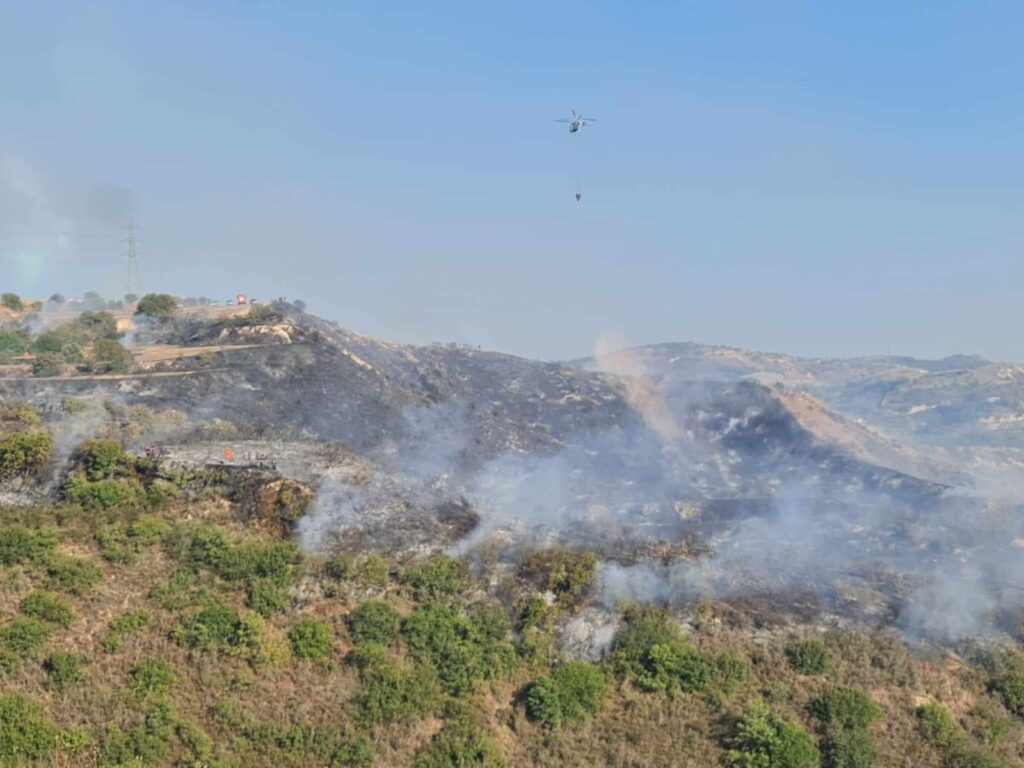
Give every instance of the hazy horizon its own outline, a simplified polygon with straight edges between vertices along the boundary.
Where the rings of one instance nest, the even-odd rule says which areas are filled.
[[[1024,107],[1018,97],[1024,10],[1009,4],[954,9],[869,3],[850,8],[652,8],[570,3],[492,8],[469,3],[270,7],[226,3],[143,8],[115,2],[84,8],[58,1],[0,10],[0,38],[8,65],[0,73],[0,289],[36,296],[126,290],[121,227],[135,219],[144,289],[225,298],[237,292],[304,299],[312,311],[357,332],[403,342],[455,341],[542,359],[588,356],[602,334],[616,333],[633,345],[687,341],[809,356],[980,354],[993,360],[1022,360],[1021,245]],[[576,137],[553,121],[574,109],[598,119]]]

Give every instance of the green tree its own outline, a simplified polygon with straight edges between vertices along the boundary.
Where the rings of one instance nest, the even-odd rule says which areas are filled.
[[[24,309],[24,303],[20,297],[15,293],[7,292],[0,295],[0,304],[13,311],[19,312]]]
[[[48,353],[35,354],[32,364],[32,375],[36,377],[49,377],[58,376],[64,372],[64,360],[62,355],[58,352]]]
[[[116,338],[118,334],[116,320],[110,312],[104,311],[85,311],[74,321],[74,329],[87,339],[92,340]]]
[[[102,310],[106,308],[106,301],[102,295],[95,291],[88,291],[83,296],[82,300],[84,308],[88,310]]]
[[[157,318],[167,319],[174,316],[177,309],[177,301],[173,296],[166,294],[150,293],[139,299],[136,309],[136,314]]]
[[[131,368],[133,360],[131,353],[115,340],[109,339],[102,339],[94,343],[90,361],[90,369],[97,373],[116,373],[120,374],[127,373]]]
[[[26,332],[22,330],[0,330],[0,363],[6,363],[16,356],[23,355],[28,351],[30,344],[29,338]]]

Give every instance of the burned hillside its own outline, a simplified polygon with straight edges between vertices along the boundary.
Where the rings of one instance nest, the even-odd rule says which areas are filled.
[[[120,374],[67,365],[60,375],[31,375],[31,366],[8,368],[0,379],[0,564],[10,576],[8,608],[0,619],[0,671],[47,708],[24,713],[54,737],[37,752],[84,765],[447,765],[451,754],[483,756],[483,765],[560,765],[581,754],[593,765],[719,765],[732,760],[745,728],[789,729],[808,756],[870,755],[876,764],[1018,765],[1024,746],[1017,690],[1024,673],[1016,636],[1024,611],[1019,584],[1024,545],[1019,503],[1012,495],[988,496],[974,471],[840,411],[792,370],[784,382],[744,368],[742,375],[668,371],[648,351],[621,351],[588,364],[545,363],[455,345],[404,346],[362,337],[280,303],[251,310],[137,321],[119,341],[133,362]],[[875,713],[839,745],[823,714],[835,694]]]
[[[352,549],[391,552],[471,551],[494,540],[509,548],[556,544],[598,551],[607,561],[635,567],[656,552],[681,558],[673,568],[692,572],[682,596],[690,600],[706,595],[810,588],[824,608],[843,610],[833,581],[874,589],[880,571],[889,585],[922,578],[943,563],[983,557],[999,545],[986,522],[1004,509],[972,491],[944,456],[923,460],[920,445],[909,449],[799,393],[834,374],[840,364],[820,361],[813,369],[796,359],[682,345],[623,352],[579,364],[544,363],[457,345],[405,346],[366,338],[281,303],[205,319],[200,315],[139,324],[129,339],[143,365],[126,375],[0,378],[3,397],[26,401],[58,420],[67,401],[85,404],[63,427],[76,437],[98,419],[131,448],[156,447],[171,466],[222,466],[303,482],[314,497],[288,528],[310,550]],[[983,560],[969,588],[988,593],[1010,578],[1000,556],[998,570]],[[888,616],[900,614],[916,588],[909,583],[885,596]],[[970,620],[972,631],[992,619],[984,604]],[[768,383],[758,368],[778,371],[788,384]],[[871,359],[865,377],[877,367],[907,364]],[[149,416],[132,426],[132,414],[178,414],[173,418]],[[973,529],[967,548],[953,534]]]

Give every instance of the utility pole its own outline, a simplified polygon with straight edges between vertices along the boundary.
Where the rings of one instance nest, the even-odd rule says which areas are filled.
[[[141,285],[141,280],[138,263],[137,246],[134,224],[130,219],[126,231],[126,238],[125,242],[127,250],[127,273],[126,294],[133,294],[140,296],[142,292]]]

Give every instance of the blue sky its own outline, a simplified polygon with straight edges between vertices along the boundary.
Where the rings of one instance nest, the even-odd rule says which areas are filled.
[[[0,287],[31,295],[125,290],[120,228],[130,207],[138,227],[143,287],[186,295],[292,297],[353,330],[405,342],[459,341],[546,359],[589,354],[599,336],[612,332],[634,343],[688,340],[815,355],[981,353],[998,359],[1024,359],[1024,99],[1024,7],[1014,3],[409,3],[37,3],[4,3],[0,16]],[[599,120],[578,137],[553,122],[573,107]],[[574,203],[578,176],[584,202]]]

